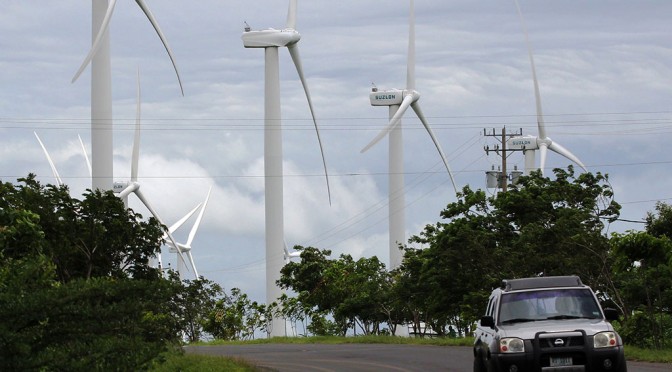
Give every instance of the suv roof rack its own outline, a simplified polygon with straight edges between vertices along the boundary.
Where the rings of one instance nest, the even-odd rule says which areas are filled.
[[[584,286],[578,276],[551,276],[549,277],[539,277],[503,280],[501,288],[505,291],[519,290],[540,288],[557,287],[569,287]]]

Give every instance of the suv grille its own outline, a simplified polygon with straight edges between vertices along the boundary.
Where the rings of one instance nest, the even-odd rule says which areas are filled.
[[[562,337],[550,335],[540,335],[539,341],[541,349],[565,348],[566,347],[582,347],[585,343],[585,338],[581,335],[575,336],[571,336],[563,335]]]

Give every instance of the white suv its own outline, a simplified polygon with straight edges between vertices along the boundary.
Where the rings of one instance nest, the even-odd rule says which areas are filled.
[[[593,291],[576,276],[559,276],[504,280],[501,287],[492,291],[485,315],[481,319],[475,332],[474,358],[474,372],[493,371],[517,372],[530,371],[627,371],[622,341],[609,322],[618,318],[618,313],[612,309],[602,310]]]

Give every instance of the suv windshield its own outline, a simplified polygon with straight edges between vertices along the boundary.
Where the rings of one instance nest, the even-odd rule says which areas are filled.
[[[499,316],[499,324],[555,319],[602,318],[602,314],[594,297],[589,289],[554,289],[509,293],[502,294]]]

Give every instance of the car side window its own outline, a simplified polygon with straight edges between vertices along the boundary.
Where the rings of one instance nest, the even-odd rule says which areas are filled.
[[[486,314],[487,316],[491,316],[494,317],[495,308],[496,300],[496,296],[494,296],[490,298],[487,309]]]
[[[488,302],[488,303],[485,314],[486,316],[491,314],[491,310],[493,300],[493,298],[491,297]]]

